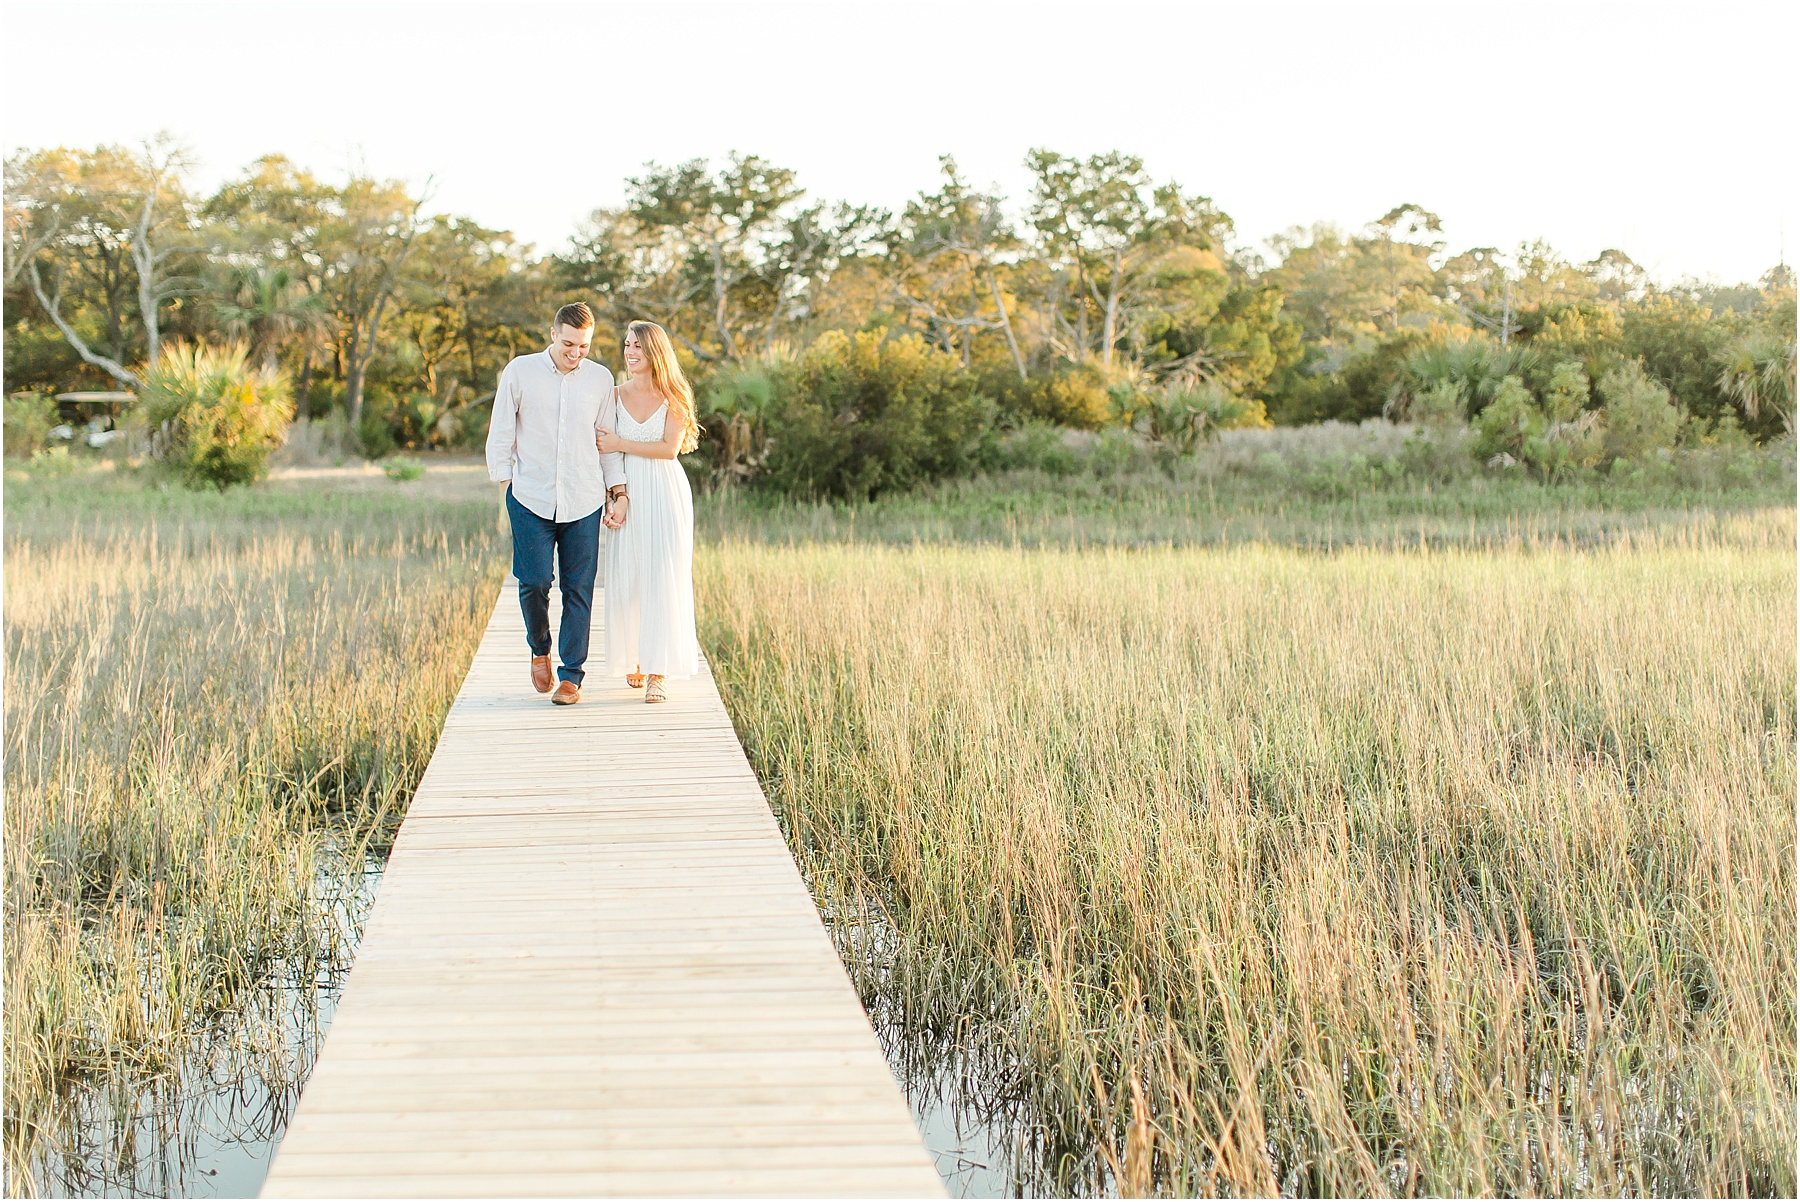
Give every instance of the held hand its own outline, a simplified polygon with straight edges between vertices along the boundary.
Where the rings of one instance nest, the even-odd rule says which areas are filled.
[[[597,432],[596,444],[600,453],[604,454],[624,451],[626,441],[610,430],[602,429]]]
[[[621,495],[613,500],[609,506],[608,511],[603,523],[607,528],[615,530],[622,528],[628,513],[629,496]]]

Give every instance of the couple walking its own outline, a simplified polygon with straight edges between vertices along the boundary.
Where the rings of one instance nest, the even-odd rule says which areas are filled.
[[[648,321],[631,322],[622,344],[627,381],[617,385],[607,367],[588,359],[595,319],[586,303],[572,303],[557,311],[546,352],[513,358],[499,377],[486,449],[489,477],[502,485],[513,538],[513,562],[531,657],[531,684],[560,706],[579,703],[588,651],[601,526],[607,529],[604,627],[606,672],[645,690],[648,703],[666,701],[664,678],[693,676],[699,664],[692,592],[693,511],[690,487],[676,456],[694,449],[698,435],[691,390],[664,329]],[[560,582],[562,605],[554,690],[550,660],[549,591],[554,579]]]

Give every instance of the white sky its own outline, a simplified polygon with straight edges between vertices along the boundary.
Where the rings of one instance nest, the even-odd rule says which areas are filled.
[[[1732,282],[1755,278],[1780,256],[1785,225],[1799,238],[1791,86],[1798,5],[1519,3],[956,4],[840,3],[563,4],[17,3],[0,6],[7,55],[0,137],[6,149],[135,140],[167,128],[198,151],[207,186],[264,152],[281,152],[329,177],[360,161],[377,174],[435,183],[435,211],[455,211],[554,249],[589,209],[621,200],[623,179],[644,164],[751,151],[796,169],[814,197],[898,205],[935,179],[937,154],[953,152],[971,181],[1025,199],[1024,152],[1040,145],[1079,155],[1115,148],[1143,155],[1153,175],[1214,197],[1249,244],[1294,224],[1326,219],[1355,228],[1404,201],[1440,212],[1451,251],[1542,236],[1576,260],[1617,245],[1666,282],[1689,274]]]

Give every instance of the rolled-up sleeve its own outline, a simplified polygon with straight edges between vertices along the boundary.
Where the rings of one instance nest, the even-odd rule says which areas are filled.
[[[519,393],[514,365],[509,364],[499,377],[494,398],[486,447],[486,460],[491,482],[500,482],[512,480],[518,433]]]

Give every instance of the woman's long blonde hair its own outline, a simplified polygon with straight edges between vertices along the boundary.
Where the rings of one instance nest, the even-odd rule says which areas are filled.
[[[664,329],[653,321],[638,320],[629,323],[626,336],[637,338],[648,362],[650,383],[668,404],[668,418],[679,423],[684,432],[679,448],[680,453],[692,452],[697,448],[699,429],[695,414],[693,389],[679,365],[672,342]]]

